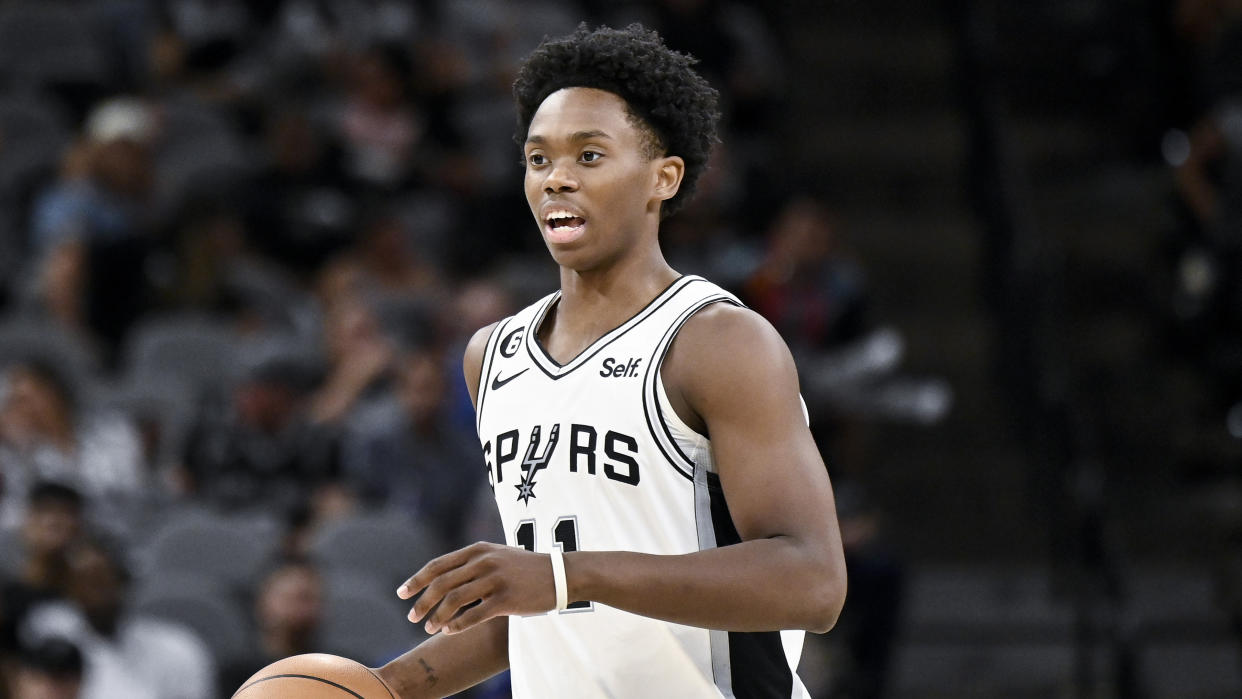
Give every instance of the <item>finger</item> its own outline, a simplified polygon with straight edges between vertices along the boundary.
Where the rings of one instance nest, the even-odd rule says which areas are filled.
[[[425,624],[425,629],[428,634],[434,634],[461,612],[472,605],[480,602],[493,592],[494,584],[486,579],[474,579],[446,593],[441,602],[429,616]]]
[[[426,585],[410,612],[410,620],[415,621],[426,618],[437,605],[441,603],[446,595],[456,588],[464,585],[477,577],[477,571],[469,562],[450,570],[436,577]]]
[[[440,556],[430,561],[398,587],[397,594],[400,599],[408,599],[412,597],[438,577],[451,570],[460,566],[469,560],[469,546]]]
[[[465,631],[500,615],[504,612],[500,609],[500,603],[495,600],[484,599],[477,604],[465,606],[460,614],[450,620],[439,630],[448,636]]]

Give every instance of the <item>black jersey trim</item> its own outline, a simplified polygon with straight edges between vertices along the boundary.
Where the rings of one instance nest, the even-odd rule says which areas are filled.
[[[728,659],[730,688],[735,699],[788,699],[793,695],[794,675],[786,657],[780,631],[766,632],[728,632]],[[733,522],[718,474],[706,473],[706,479],[711,518],[717,547],[741,543],[741,538]]]
[[[489,391],[489,378],[494,362],[494,356],[498,349],[501,338],[505,337],[504,332],[517,316],[510,316],[494,326],[486,344],[483,361],[481,368],[476,404],[476,432],[482,440],[482,419],[485,399]]]
[[[719,293],[705,298],[688,308],[669,329],[658,345],[648,366],[648,373],[655,372],[650,381],[645,380],[644,399],[645,415],[650,426],[659,425],[656,433],[657,443],[664,439],[682,459],[684,464],[693,471],[696,466],[692,458],[683,451],[669,428],[668,422],[661,407],[658,394],[662,365],[679,330],[696,314],[704,308],[715,303],[724,302],[742,306],[736,298],[724,293]],[[648,398],[655,416],[654,422],[646,410]]]
[[[684,275],[676,279],[630,318],[593,342],[567,363],[562,365],[550,356],[545,349],[538,341],[539,328],[545,320],[550,306],[561,298],[561,292],[554,293],[542,306],[532,319],[525,340],[528,353],[535,364],[552,380],[559,380],[587,363],[610,345],[644,320],[652,315],[691,285],[698,282],[709,283],[701,277],[694,275]]]
[[[666,330],[649,358],[644,376],[643,397],[644,418],[657,446],[665,457],[684,476],[692,480],[697,465],[692,458],[683,451],[671,432],[660,405],[658,392],[663,362],[676,336],[687,321],[704,308],[714,303],[725,302],[744,308],[743,304],[733,295],[716,286],[716,291],[697,300],[687,307]]]
[[[656,444],[669,462],[684,476],[692,480],[696,466],[690,456],[684,453],[669,430],[659,403],[657,382],[661,381],[660,374],[660,367],[677,333],[689,318],[703,308],[713,303],[730,300],[724,294],[714,294],[697,301],[690,306],[668,327],[656,346],[649,359],[644,373],[643,394],[643,408],[644,418]]]

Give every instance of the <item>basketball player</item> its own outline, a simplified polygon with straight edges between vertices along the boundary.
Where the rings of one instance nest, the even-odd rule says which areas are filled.
[[[772,326],[702,277],[682,276],[665,262],[658,241],[659,224],[691,195],[716,135],[716,92],[691,69],[692,59],[667,49],[657,35],[635,24],[625,30],[581,28],[569,37],[546,41],[527,58],[515,83],[527,200],[549,250],[560,268],[560,291],[475,334],[467,349],[463,368],[476,406],[477,426],[509,546],[479,543],[430,561],[397,590],[402,599],[417,598],[409,615],[434,637],[379,670],[403,698],[446,696],[510,668],[515,699],[635,697],[702,698],[809,697],[795,672],[804,630],[824,632],[834,625],[845,596],[846,576],[831,486],[806,422],[791,355]]]

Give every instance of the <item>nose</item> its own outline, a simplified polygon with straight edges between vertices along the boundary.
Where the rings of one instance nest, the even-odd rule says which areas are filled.
[[[545,192],[550,193],[572,191],[576,190],[578,185],[569,168],[562,165],[553,165],[544,181],[544,188]]]

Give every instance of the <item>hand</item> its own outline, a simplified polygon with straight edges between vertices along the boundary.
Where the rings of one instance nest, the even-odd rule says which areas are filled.
[[[425,618],[425,631],[432,635],[442,630],[447,634],[459,633],[498,616],[539,614],[553,609],[556,603],[553,573],[549,555],[529,552],[523,549],[491,543],[479,542],[432,560],[397,589],[400,599],[409,599],[422,592],[408,616],[413,623]]]

